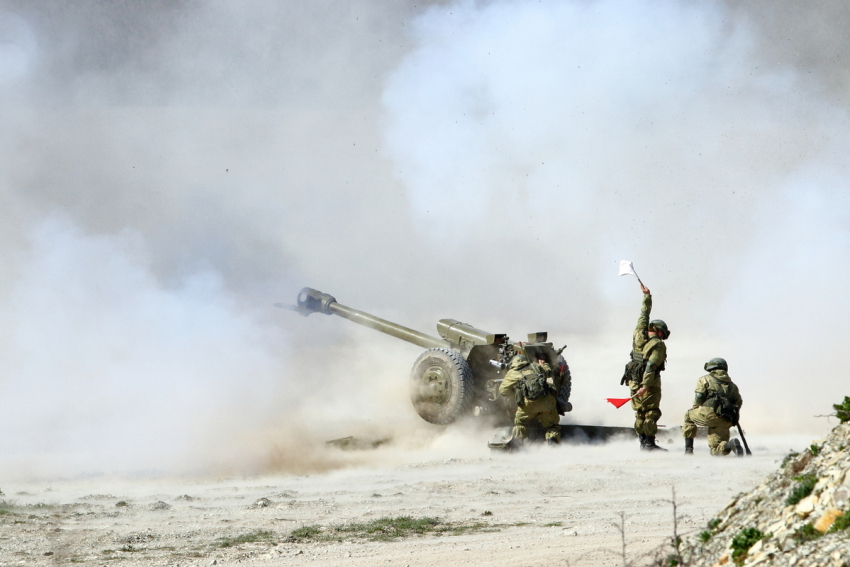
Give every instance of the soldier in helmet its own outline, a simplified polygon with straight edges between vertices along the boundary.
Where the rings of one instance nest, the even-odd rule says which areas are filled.
[[[526,439],[528,435],[526,426],[535,420],[546,429],[545,437],[548,444],[559,444],[560,438],[559,417],[555,392],[550,384],[553,374],[548,362],[541,358],[534,362],[530,362],[525,355],[521,354],[513,357],[508,370],[499,388],[500,394],[506,396],[514,395],[518,405],[514,420],[513,438],[519,440]]]
[[[694,406],[685,413],[683,432],[685,439],[685,454],[693,455],[693,443],[698,425],[708,426],[708,443],[712,455],[723,456],[733,452],[738,456],[743,456],[744,452],[739,439],[730,439],[729,429],[737,424],[742,400],[738,388],[732,381],[728,374],[728,364],[724,358],[713,358],[703,366],[709,373],[698,380],[695,391]]]
[[[632,399],[632,407],[635,412],[635,430],[639,437],[642,450],[666,450],[656,444],[657,422],[662,414],[660,409],[661,391],[660,373],[664,370],[666,359],[666,345],[664,341],[669,337],[670,333],[665,322],[659,319],[649,321],[652,304],[652,297],[649,289],[641,283],[641,288],[644,294],[641,313],[633,335],[632,361],[627,365],[623,381],[628,382]]]

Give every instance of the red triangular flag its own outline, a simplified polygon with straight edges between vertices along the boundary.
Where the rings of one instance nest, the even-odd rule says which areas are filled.
[[[626,404],[627,402],[631,401],[631,398],[626,398],[622,399],[616,398],[606,398],[606,400],[617,408],[619,408]]]

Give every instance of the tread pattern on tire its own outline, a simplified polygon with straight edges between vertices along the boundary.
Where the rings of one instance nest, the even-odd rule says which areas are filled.
[[[568,402],[571,394],[571,373],[568,364],[565,367],[563,380],[559,389],[558,397]]]

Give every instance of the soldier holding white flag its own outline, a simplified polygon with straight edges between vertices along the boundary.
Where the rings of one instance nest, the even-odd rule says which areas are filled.
[[[627,364],[622,383],[628,383],[632,397],[632,407],[635,412],[635,430],[640,439],[641,450],[666,450],[656,444],[657,423],[662,414],[660,409],[661,391],[661,382],[660,373],[665,369],[666,355],[666,346],[664,342],[671,333],[662,319],[649,320],[652,304],[651,291],[638,279],[644,296],[640,315],[633,335],[632,360]],[[637,275],[630,262],[622,261],[619,275]]]

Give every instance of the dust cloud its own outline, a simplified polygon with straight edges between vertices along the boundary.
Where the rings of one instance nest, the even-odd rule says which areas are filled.
[[[745,398],[744,424],[753,433],[818,433],[829,426],[819,415],[845,393],[841,355],[850,307],[840,285],[847,277],[848,236],[846,54],[840,40],[849,14],[836,1],[766,10],[723,2],[380,2],[164,1],[135,6],[91,0],[70,4],[0,1],[0,340],[1,474],[40,477],[110,474],[200,474],[314,471],[429,451],[441,457],[483,446],[486,431],[461,428],[445,432],[420,421],[407,401],[406,376],[420,349],[319,314],[306,319],[270,306],[307,285],[335,295],[341,302],[434,335],[435,321],[448,316],[519,339],[529,331],[548,330],[554,343],[569,344],[575,422],[629,425],[630,415],[601,401],[623,393],[618,385],[641,295],[634,281],[615,277],[617,260],[630,258],[655,295],[655,313],[672,327],[662,421],[676,425],[708,357],[725,356]],[[323,441],[349,435],[394,441],[364,457],[326,449]]]

